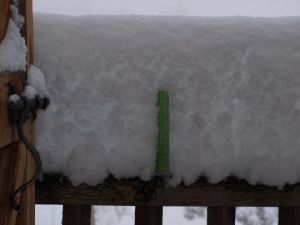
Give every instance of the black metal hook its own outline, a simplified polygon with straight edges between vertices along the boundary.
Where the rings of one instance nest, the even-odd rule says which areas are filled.
[[[29,142],[28,138],[24,135],[23,124],[30,118],[31,114],[34,120],[36,116],[36,111],[40,109],[44,109],[45,110],[50,103],[50,101],[48,97],[43,98],[43,99],[37,96],[33,99],[28,99],[27,97],[20,95],[17,101],[9,101],[8,106],[11,116],[9,117],[13,119],[16,126],[17,132],[21,142],[23,143],[32,155],[35,162],[35,170],[34,174],[30,180],[14,191],[12,195],[12,207],[20,213],[22,212],[23,207],[19,204],[17,200],[18,196],[28,189],[34,182],[40,174],[42,170],[42,162],[39,153],[35,147]]]
[[[20,213],[22,212],[23,208],[18,202],[17,199],[18,195],[21,194],[29,188],[39,176],[42,170],[42,162],[39,154],[37,150],[28,140],[24,133],[23,128],[23,122],[19,121],[16,125],[18,135],[20,139],[25,145],[30,152],[34,159],[35,163],[35,170],[34,174],[31,179],[24,184],[16,190],[14,192],[12,196],[12,207]]]

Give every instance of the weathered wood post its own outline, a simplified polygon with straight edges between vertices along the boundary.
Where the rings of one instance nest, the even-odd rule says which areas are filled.
[[[35,202],[35,191],[33,186],[21,196],[20,200],[24,208],[23,212],[19,215],[11,206],[11,195],[15,190],[32,176],[34,168],[34,164],[30,154],[26,150],[24,145],[19,140],[16,134],[15,127],[10,124],[8,118],[9,118],[7,106],[8,102],[9,88],[10,83],[14,85],[17,89],[17,93],[22,92],[24,83],[25,83],[26,73],[24,72],[12,71],[14,72],[4,72],[0,73],[0,158],[0,225],[12,225],[16,224],[29,225],[33,225],[35,218],[34,212]],[[27,64],[28,66],[33,63],[33,52],[32,13],[32,4],[31,0],[19,0],[19,10],[25,19],[25,23],[22,32],[23,37],[25,38],[28,49]],[[0,44],[5,36],[10,14],[10,0],[0,0]],[[26,135],[34,142],[34,126],[32,122],[28,122],[24,128]]]

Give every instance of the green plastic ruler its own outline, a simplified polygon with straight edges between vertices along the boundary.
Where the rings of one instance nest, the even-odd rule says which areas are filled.
[[[164,177],[169,176],[169,97],[168,92],[164,90],[160,90],[158,94],[158,104],[159,110],[158,119],[159,133],[157,147],[156,160],[155,173],[156,175]]]

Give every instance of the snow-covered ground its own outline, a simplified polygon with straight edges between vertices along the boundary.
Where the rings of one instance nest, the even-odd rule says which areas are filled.
[[[87,16],[77,17],[36,14],[35,19],[35,58],[37,66],[45,73],[52,103],[49,109],[39,115],[37,126],[37,146],[41,153],[45,172],[59,172],[68,176],[75,185],[84,182],[93,185],[103,181],[110,173],[119,178],[138,176],[145,180],[150,179],[153,173],[157,134],[157,93],[159,89],[165,89],[169,91],[171,101],[170,110],[170,162],[173,178],[169,182],[175,185],[183,179],[186,184],[193,182],[199,175],[206,175],[211,182],[217,182],[232,174],[245,179],[252,183],[260,182],[266,184],[279,186],[300,181],[299,155],[300,107],[300,17],[278,18],[254,18],[236,17],[214,18],[188,17],[118,16]]]
[[[42,0],[33,0],[34,10],[40,12],[76,15],[95,14],[100,14],[117,15],[123,14],[130,15],[134,14],[145,15],[169,15],[200,16],[234,16],[238,15],[247,16],[265,16],[263,17],[289,16],[300,15],[300,2],[297,0],[218,0],[139,0],[85,0],[83,5],[81,0]]]

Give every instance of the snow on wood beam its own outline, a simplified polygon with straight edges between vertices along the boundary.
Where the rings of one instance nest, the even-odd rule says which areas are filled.
[[[135,209],[135,225],[162,225],[163,223],[163,207],[155,207],[141,206],[137,206]]]
[[[253,186],[243,180],[231,177],[224,181],[217,184],[209,184],[205,178],[201,178],[193,184],[188,186],[180,185],[176,187],[170,187],[158,186],[153,189],[150,184],[149,191],[145,192],[140,192],[140,187],[147,188],[147,183],[143,182],[138,179],[120,180],[109,178],[102,184],[92,187],[84,184],[74,187],[67,179],[57,175],[45,175],[42,183],[38,182],[36,186],[36,204],[59,204],[82,205],[126,205],[165,206],[209,206],[228,207],[245,206],[300,207],[300,184],[292,185],[286,185],[282,190],[272,187],[261,185],[257,185]]]

